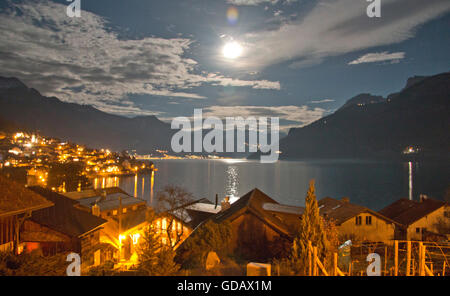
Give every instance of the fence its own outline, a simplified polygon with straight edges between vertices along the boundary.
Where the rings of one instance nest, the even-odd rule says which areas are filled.
[[[382,275],[387,276],[445,276],[450,274],[448,270],[449,264],[448,258],[450,251],[450,243],[423,242],[421,241],[408,241],[394,240],[393,247],[380,243],[366,243],[352,246],[352,252],[353,256],[348,266],[339,266],[338,258],[338,254],[334,253],[332,257],[333,259],[332,266],[327,270],[325,265],[318,256],[317,252],[317,248],[308,241],[308,276],[317,276],[321,275],[326,276],[343,276],[347,275],[354,276],[365,276],[368,264],[366,260],[368,254],[373,253],[377,253],[383,258],[382,262],[384,266]]]

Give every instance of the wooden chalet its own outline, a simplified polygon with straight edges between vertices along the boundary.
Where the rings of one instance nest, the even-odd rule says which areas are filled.
[[[0,251],[9,251],[20,252],[22,248],[20,244],[21,238],[20,228],[26,219],[30,218],[33,212],[53,206],[53,203],[44,198],[38,194],[26,188],[22,185],[1,176],[0,177]]]

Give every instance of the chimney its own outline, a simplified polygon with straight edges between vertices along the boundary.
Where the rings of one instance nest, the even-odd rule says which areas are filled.
[[[428,196],[424,194],[420,194],[420,202],[423,202],[428,199]]]
[[[216,209],[218,205],[218,194],[216,194],[215,199],[215,208],[213,209]]]
[[[100,216],[100,207],[96,204],[95,203],[92,207],[92,214],[96,216]]]
[[[350,201],[349,197],[342,197],[341,200],[342,202],[349,203]]]
[[[224,211],[230,208],[231,205],[229,201],[229,197],[227,195],[221,203],[221,211]]]

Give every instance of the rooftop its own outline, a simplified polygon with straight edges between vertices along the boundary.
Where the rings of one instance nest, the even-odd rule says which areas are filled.
[[[99,196],[104,192],[107,194],[117,193],[121,193],[125,194],[127,193],[120,188],[118,187],[107,187],[109,188],[97,189],[88,189],[81,191],[76,191],[64,193],[61,194],[69,198],[76,200],[84,198]]]
[[[296,213],[301,211],[301,207],[293,207],[280,204],[260,190],[255,188],[230,205],[230,208],[219,213],[212,218],[217,222],[221,222],[227,220],[231,221],[248,212],[256,216],[274,230],[282,235],[291,236],[300,222],[300,215]]]
[[[332,220],[338,225],[364,212],[369,213],[379,218],[391,223],[396,223],[392,219],[363,206],[353,204],[348,201],[344,200],[340,200],[328,197],[326,197],[318,201],[319,211],[320,209],[320,214],[324,216],[328,219]]]
[[[81,206],[89,208],[96,204],[98,205],[101,212],[111,210],[118,209],[120,206],[120,198],[121,202],[123,208],[127,207],[131,207],[137,205],[142,205],[146,204],[146,201],[138,198],[133,197],[124,193],[118,192],[116,193],[106,194],[106,196],[100,195],[96,195],[91,197],[83,198],[77,200]]]
[[[51,207],[33,212],[31,219],[32,220],[40,224],[74,237],[78,237],[99,227],[106,223],[107,221],[88,212],[75,208],[74,206],[77,202],[53,191],[35,186],[37,187],[30,187],[31,190],[43,196],[55,205]]]
[[[8,179],[4,177],[0,176],[0,217],[16,215],[21,214],[27,211],[33,211],[53,206],[53,203],[36,193],[26,188],[22,185]]]
[[[415,201],[403,198],[387,206],[378,212],[379,213],[403,225],[409,225],[440,208],[448,204],[445,202],[436,200],[429,198],[422,201]]]

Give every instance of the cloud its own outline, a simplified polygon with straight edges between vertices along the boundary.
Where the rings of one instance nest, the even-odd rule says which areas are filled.
[[[264,80],[244,80],[236,79],[219,74],[211,74],[199,70],[198,62],[185,56],[194,41],[186,38],[168,38],[148,37],[137,39],[125,39],[112,30],[105,19],[88,11],[82,11],[82,18],[69,18],[66,14],[66,6],[48,1],[33,2],[25,1],[4,9],[0,13],[0,63],[1,75],[18,77],[28,85],[37,89],[47,96],[56,96],[65,101],[91,105],[103,111],[127,115],[140,114],[155,114],[154,112],[144,111],[134,105],[128,98],[130,94],[144,94],[158,96],[194,99],[205,99],[205,97],[195,92],[196,88],[206,85],[229,85],[262,89],[280,89],[280,83]]]
[[[277,0],[229,0],[227,1],[230,5],[231,4],[238,6],[256,6],[265,3],[270,3],[273,5],[277,3],[279,1]]]
[[[229,86],[249,86],[255,89],[266,89],[281,90],[280,82],[274,82],[266,80],[242,80],[229,78],[221,76],[216,74],[211,73],[207,75],[206,80],[214,85]]]
[[[382,52],[380,53],[369,53],[362,56],[355,60],[348,63],[350,65],[355,65],[363,63],[369,63],[385,61],[399,61],[399,60],[404,58],[406,53],[402,52],[398,52],[392,53],[386,52]]]
[[[223,119],[227,117],[236,117],[238,113],[242,118],[255,117],[280,117],[280,130],[285,130],[294,127],[300,127],[311,123],[323,117],[324,115],[329,113],[329,111],[322,108],[311,108],[307,106],[296,106],[291,105],[287,106],[211,106],[203,108],[203,117],[214,116]]]
[[[252,32],[245,35],[246,45],[246,55],[242,59],[240,66],[247,69],[252,68],[256,70],[275,64],[288,61],[293,63],[292,67],[301,67],[310,66],[321,62],[327,57],[340,55],[370,48],[398,43],[413,37],[417,27],[450,11],[450,0],[382,0],[382,18],[369,18],[366,13],[368,2],[351,0],[318,0],[316,5],[309,11],[303,13],[299,19],[285,22],[276,29],[271,28]]]
[[[280,2],[279,0],[227,0],[227,3],[238,6],[257,6],[261,4],[264,4],[269,3],[273,5],[274,5]],[[292,4],[293,3],[298,2],[298,0],[287,0],[283,1],[283,4],[288,5]]]
[[[336,100],[330,99],[324,99],[322,100],[314,100],[309,103],[313,104],[317,104],[326,103],[333,102]]]

